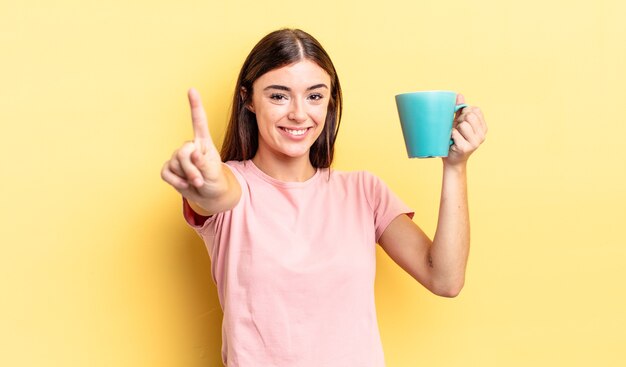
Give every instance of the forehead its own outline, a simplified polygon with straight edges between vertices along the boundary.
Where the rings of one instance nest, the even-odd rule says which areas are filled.
[[[330,87],[330,77],[327,72],[314,62],[306,59],[270,71],[264,74],[256,80],[253,84],[261,87],[274,84],[288,86],[292,88],[302,87],[307,88],[312,85],[323,83]]]

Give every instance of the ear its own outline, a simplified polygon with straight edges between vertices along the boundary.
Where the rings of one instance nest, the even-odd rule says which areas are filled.
[[[248,95],[247,89],[246,88],[242,86],[240,90],[240,96],[243,103],[245,103],[247,99]],[[245,108],[246,108],[253,113],[255,113],[253,105],[251,103],[249,104],[245,104]]]

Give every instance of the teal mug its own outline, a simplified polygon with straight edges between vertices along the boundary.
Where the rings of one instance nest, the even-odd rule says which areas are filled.
[[[403,93],[395,96],[398,111],[405,143],[409,158],[447,157],[450,145],[452,145],[451,134],[455,111],[468,106],[464,104],[456,105],[457,93],[452,91],[423,91],[419,92]]]

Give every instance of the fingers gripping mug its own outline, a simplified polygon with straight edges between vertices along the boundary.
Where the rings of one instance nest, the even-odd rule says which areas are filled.
[[[407,151],[409,158],[447,157],[450,146],[453,142],[451,137],[454,115],[458,110],[468,106],[464,104],[456,105],[456,99],[457,93],[452,91],[423,91],[398,94],[395,98]]]

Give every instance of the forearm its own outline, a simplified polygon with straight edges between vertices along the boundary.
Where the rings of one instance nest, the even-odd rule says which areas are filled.
[[[470,237],[469,215],[467,193],[467,183],[466,164],[451,166],[444,165],[443,179],[438,222],[436,231],[429,255],[429,260],[431,269],[433,288],[439,290],[440,293],[454,296],[459,293],[464,283],[466,267],[469,253]]]

